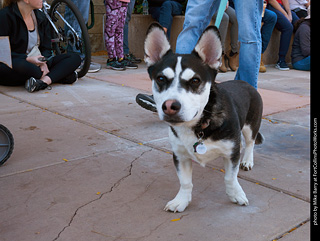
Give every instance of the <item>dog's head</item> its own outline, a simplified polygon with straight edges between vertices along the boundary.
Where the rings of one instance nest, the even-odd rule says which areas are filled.
[[[198,122],[208,101],[211,87],[214,82],[218,69],[221,64],[222,48],[219,33],[216,27],[208,27],[203,33],[191,54],[182,55],[173,53],[168,40],[164,31],[159,24],[152,24],[149,28],[145,42],[145,61],[148,66],[148,72],[152,82],[152,88],[155,102],[160,119],[165,121],[172,125],[184,124],[193,125]]]

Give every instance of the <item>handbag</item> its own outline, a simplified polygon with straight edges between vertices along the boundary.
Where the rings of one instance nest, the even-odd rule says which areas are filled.
[[[42,55],[38,47],[38,45],[35,45],[27,55],[29,57]]]
[[[307,10],[305,10],[300,8],[296,8],[291,11],[294,11],[296,13],[299,18],[304,18],[308,16],[308,14]]]

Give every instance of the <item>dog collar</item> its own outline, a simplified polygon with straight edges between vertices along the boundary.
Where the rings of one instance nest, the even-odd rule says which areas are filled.
[[[202,155],[203,154],[205,154],[207,150],[207,148],[203,142],[202,137],[204,136],[204,132],[202,130],[200,133],[199,131],[198,138],[199,138],[197,142],[193,144],[194,152],[195,152]]]

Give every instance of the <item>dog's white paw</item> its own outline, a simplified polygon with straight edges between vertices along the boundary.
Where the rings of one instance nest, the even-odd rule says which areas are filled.
[[[236,203],[240,205],[249,205],[249,202],[246,196],[246,195],[240,186],[239,187],[230,189],[226,192],[230,200],[234,203]]]
[[[174,199],[168,202],[164,209],[166,211],[179,212],[183,212],[185,209],[189,204],[191,200],[191,194],[190,197],[184,197],[181,195],[177,195]]]
[[[248,171],[252,169],[254,164],[252,159],[250,160],[246,159],[248,160],[245,160],[243,159],[240,164],[240,168],[246,171]]]

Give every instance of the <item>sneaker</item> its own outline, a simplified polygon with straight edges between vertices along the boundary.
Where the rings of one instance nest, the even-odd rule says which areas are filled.
[[[153,95],[139,94],[136,97],[136,102],[142,107],[153,112],[157,112],[156,104],[155,103],[153,97]]]
[[[138,67],[139,66],[133,63],[128,59],[124,58],[122,58],[118,61],[121,63],[123,62],[126,68],[131,69],[137,69]]]
[[[110,58],[112,59],[108,59],[107,62],[107,68],[120,71],[125,70],[126,68],[123,62],[121,63],[119,62],[117,58]]]
[[[129,59],[127,60],[131,61],[131,63],[137,64],[141,63],[142,60],[139,58],[138,58],[131,53],[130,54],[126,54],[125,57],[125,59]]]
[[[290,69],[289,68],[286,63],[285,61],[278,61],[278,62],[275,67],[276,68],[280,70],[286,71]]]
[[[93,62],[91,62],[90,65],[88,72],[90,73],[94,73],[100,71],[101,69],[101,64]]]
[[[93,62],[91,62],[88,70],[88,73],[93,73],[97,72],[101,70],[101,64]],[[83,68],[84,63],[82,60],[80,65],[77,69],[77,71],[81,71],[82,67]]]
[[[40,80],[36,79],[33,77],[32,77],[28,79],[25,84],[25,89],[29,92],[31,93],[37,91],[45,89],[48,87],[49,88],[50,86],[44,82]]]

